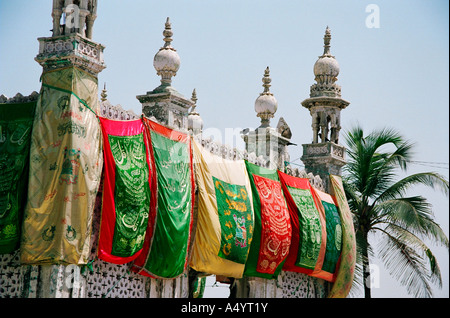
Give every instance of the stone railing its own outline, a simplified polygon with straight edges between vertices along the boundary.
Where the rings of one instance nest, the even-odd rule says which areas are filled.
[[[38,38],[40,44],[39,47],[39,53],[34,59],[43,67],[44,71],[62,67],[64,64],[71,65],[75,65],[95,75],[102,71],[106,66],[104,62],[103,54],[104,46],[94,42],[78,34],[73,34],[69,35],[64,35],[53,37],[46,37]]]
[[[117,120],[130,120],[137,119],[140,117],[131,110],[124,110],[120,104],[116,105],[112,105],[108,100],[105,100],[100,102],[100,116],[110,119]]]

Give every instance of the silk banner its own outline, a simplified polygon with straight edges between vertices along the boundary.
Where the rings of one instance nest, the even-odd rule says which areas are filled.
[[[29,180],[27,205],[24,213],[23,232],[21,246],[21,263],[26,264],[86,264],[90,254],[92,219],[95,200],[100,182],[103,163],[101,143],[101,131],[98,119],[94,110],[98,108],[98,95],[97,78],[75,67],[44,72],[42,76],[42,88],[37,103],[31,139]]]
[[[289,214],[277,172],[278,171],[260,167],[245,160],[247,170],[251,184],[255,223],[252,243],[250,249],[248,259],[245,266],[244,276],[251,276],[272,279],[276,278],[281,271],[284,262],[288,254],[291,241],[291,227]]]
[[[20,241],[23,216],[23,211],[25,206],[28,180],[29,158],[29,154],[32,126],[35,112],[36,102],[30,102],[28,103],[22,103],[0,104],[0,254],[7,254],[15,251],[18,247]]]
[[[278,170],[279,176],[288,206],[292,229],[292,236],[290,250],[286,260],[283,266],[283,270],[308,274],[317,273],[321,270],[325,255],[326,241],[326,225],[325,216],[318,207],[319,202],[317,196],[313,193],[308,179],[295,177],[286,174]]]
[[[319,208],[325,216],[326,224],[326,250],[324,260],[322,266],[321,271],[311,274],[311,275],[331,282],[335,281],[337,269],[339,265],[339,261],[341,253],[342,241],[342,233],[341,222],[339,212],[333,197],[331,195],[312,187],[312,191],[319,200],[318,206]]]
[[[98,257],[107,262],[118,264],[123,264],[132,261],[141,253],[147,228],[150,211],[151,181],[151,168],[148,150],[148,142],[144,133],[144,126],[141,119],[129,121],[118,121],[100,118],[103,135],[104,168],[103,175],[103,193],[101,219],[98,248]]]
[[[132,267],[133,271],[143,275],[158,278],[177,278],[187,268],[193,220],[193,206],[195,191],[194,177],[193,172],[191,143],[189,135],[173,130],[147,119],[143,118],[146,130],[149,135],[152,170],[153,176],[157,182],[155,191],[157,198],[151,204],[150,227],[154,219],[154,229],[145,239],[142,253],[136,258]]]
[[[342,249],[340,262],[335,281],[329,295],[330,298],[343,298],[347,296],[352,286],[356,260],[356,240],[352,215],[345,194],[341,177],[334,175],[330,175],[331,184],[339,210],[342,226]]]
[[[251,202],[251,187],[244,161],[240,160],[234,161],[224,159],[205,150],[200,144],[193,140],[194,167],[198,191],[198,218],[195,237],[193,245],[190,266],[197,271],[229,277],[241,278],[243,273],[253,235],[253,210]]]

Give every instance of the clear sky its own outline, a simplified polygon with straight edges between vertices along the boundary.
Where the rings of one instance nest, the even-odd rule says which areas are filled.
[[[198,94],[197,110],[205,122],[205,134],[243,150],[243,142],[231,132],[260,126],[254,110],[254,101],[263,90],[261,79],[268,65],[272,81],[271,91],[278,101],[278,110],[270,125],[276,126],[280,117],[284,117],[293,132],[292,141],[298,146],[290,146],[291,161],[301,165],[302,144],[312,142],[311,119],[308,111],[300,105],[309,95],[309,88],[314,82],[313,65],[323,50],[323,36],[327,24],[331,30],[331,51],[341,66],[337,82],[342,88],[342,97],[351,103],[341,114],[343,132],[358,123],[367,131],[392,126],[417,145],[415,160],[423,162],[412,166],[408,173],[435,171],[449,178],[449,2],[445,0],[341,0],[277,0],[173,0],[159,1],[137,0],[99,0],[98,16],[94,27],[93,40],[107,46],[104,53],[107,67],[99,76],[100,87],[106,82],[109,101],[141,114],[141,106],[136,97],[159,86],[159,79],[153,67],[153,56],[163,44],[162,32],[166,18],[170,17],[174,34],[172,44],[181,58],[181,67],[172,85],[188,99],[195,87]],[[0,0],[0,94],[12,97],[18,92],[27,95],[40,89],[41,67],[33,60],[38,52],[38,37],[50,37],[52,0]],[[411,194],[423,194],[433,205],[437,221],[449,236],[449,199],[442,194],[417,187]],[[373,289],[373,297],[407,297],[406,290],[389,277],[378,260],[373,261],[380,266],[381,276],[378,288]],[[435,297],[449,297],[449,255],[447,250],[430,245],[437,255],[444,281],[443,289],[435,289]],[[369,18],[375,11],[365,12],[372,3],[379,9],[379,24]]]

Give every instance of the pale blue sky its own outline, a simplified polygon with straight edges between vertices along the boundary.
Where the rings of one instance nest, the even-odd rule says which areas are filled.
[[[271,124],[275,127],[279,118],[283,116],[293,132],[292,141],[299,146],[290,146],[291,160],[301,165],[302,144],[312,142],[311,116],[299,103],[309,97],[309,88],[314,82],[313,65],[323,50],[323,36],[327,24],[332,31],[331,52],[339,62],[341,71],[337,83],[342,86],[342,97],[351,103],[341,114],[343,131],[359,122],[367,132],[382,127],[394,127],[416,144],[416,161],[447,163],[443,168],[415,164],[409,172],[436,171],[448,177],[449,146],[449,2],[445,0],[370,0],[320,1],[288,0],[189,0],[144,1],[99,0],[98,17],[94,27],[93,40],[107,46],[104,53],[107,67],[99,76],[99,84],[107,83],[108,99],[114,104],[119,104],[140,114],[142,110],[136,97],[159,86],[159,79],[153,67],[153,56],[163,44],[162,32],[166,18],[170,17],[174,34],[172,43],[181,57],[181,67],[172,85],[186,97],[190,97],[193,89],[197,90],[197,109],[204,121],[206,132],[221,131],[222,142],[243,148],[243,142],[226,137],[228,131],[260,126],[254,110],[254,101],[263,90],[261,80],[265,67],[270,66],[272,82],[271,91],[278,101],[278,110]],[[51,36],[51,0],[0,0],[0,93],[11,97],[20,91],[24,96],[40,89],[39,79],[42,69],[34,60],[38,50],[37,38]],[[449,234],[449,200],[443,195],[418,187],[413,194],[425,195],[434,206],[437,221]],[[380,287],[373,290],[374,297],[407,297],[405,290],[382,271]],[[449,254],[444,248],[436,249],[444,281],[442,290],[436,289],[435,296],[449,298]],[[380,28],[368,28],[366,6],[375,3],[380,9]]]

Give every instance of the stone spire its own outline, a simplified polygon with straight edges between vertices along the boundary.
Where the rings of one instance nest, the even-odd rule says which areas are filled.
[[[257,116],[261,118],[261,127],[270,127],[270,119],[274,117],[274,115],[277,110],[278,105],[277,101],[273,95],[269,90],[271,81],[269,66],[265,70],[264,75],[262,79],[264,90],[256,100],[255,103],[255,109]]]
[[[101,97],[101,102],[103,102],[107,100],[107,96],[106,83],[104,83],[104,89],[102,90]]]
[[[305,166],[306,171],[320,176],[325,183],[326,190],[330,192],[329,181],[329,174],[341,175],[341,167],[345,165],[345,148],[339,144],[340,122],[340,116],[341,110],[346,108],[351,103],[341,98],[341,87],[335,83],[340,72],[339,64],[333,55],[331,55],[331,31],[327,25],[324,37],[324,48],[323,55],[320,56],[314,65],[314,74],[316,83],[310,87],[310,98],[306,99],[301,103],[303,107],[309,110],[312,120],[312,143],[308,144],[303,144],[303,153],[302,160]]]
[[[199,114],[196,110],[197,102],[198,98],[197,100],[196,90],[194,89],[192,93],[191,102],[192,100],[193,104],[188,116],[188,130],[193,132],[194,135],[201,133],[203,126],[203,121]]]
[[[180,65],[180,58],[175,49],[171,45],[173,33],[171,28],[171,24],[168,17],[165,24],[165,28],[163,32],[164,38],[164,46],[158,51],[154,57],[153,63],[154,67],[157,72],[157,75],[161,76],[161,86],[170,86],[172,81],[172,77],[176,75],[179,69]]]
[[[319,57],[314,66],[314,70],[315,80],[318,83],[312,86],[311,85],[310,96],[312,97],[316,96],[320,96],[341,97],[341,87],[335,83],[339,74],[340,70],[339,64],[335,57],[331,55],[330,51],[331,47],[330,43],[331,39],[331,32],[327,25],[324,37],[324,50],[323,55]]]
[[[153,118],[159,122],[173,129],[184,131],[188,131],[188,120],[189,110],[193,107],[194,103],[191,99],[186,98],[171,85],[173,75],[175,77],[180,66],[180,58],[176,51],[172,46],[172,35],[173,37],[172,27],[169,18],[167,18],[163,32],[164,40],[164,44],[154,56],[153,65],[158,75],[161,76],[161,85],[143,95],[136,96],[142,105],[142,111],[143,115],[149,118]]]
[[[324,38],[324,53],[318,59],[314,65],[314,72],[316,84],[313,84],[310,89],[310,98],[303,101],[302,106],[308,109],[312,117],[313,143],[324,142],[330,141],[336,144],[339,144],[340,118],[340,111],[348,106],[350,103],[341,98],[341,87],[335,83],[340,71],[339,65],[335,57],[330,54],[330,49],[331,32],[327,25]]]

